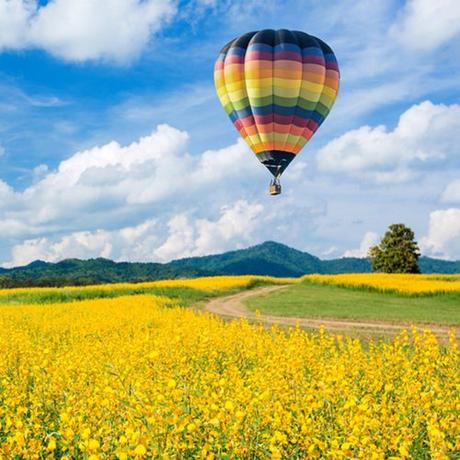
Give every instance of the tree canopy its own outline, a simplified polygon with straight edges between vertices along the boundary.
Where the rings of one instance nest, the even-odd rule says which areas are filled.
[[[415,234],[410,228],[401,223],[390,225],[379,245],[370,248],[369,253],[373,270],[378,272],[393,273],[420,273],[420,269],[418,265],[418,259],[420,256],[418,244],[415,240]]]

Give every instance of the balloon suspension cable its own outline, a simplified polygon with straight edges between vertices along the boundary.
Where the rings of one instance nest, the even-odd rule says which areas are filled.
[[[276,175],[274,177],[270,182],[269,189],[269,194],[273,196],[281,194],[281,190],[280,177],[281,175],[280,170],[280,166],[278,166]]]

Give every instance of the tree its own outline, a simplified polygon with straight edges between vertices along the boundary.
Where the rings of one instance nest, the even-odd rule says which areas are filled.
[[[418,245],[415,239],[414,232],[403,224],[391,224],[379,245],[370,248],[368,253],[371,260],[373,271],[389,273],[421,273],[418,264],[418,259],[420,255]]]

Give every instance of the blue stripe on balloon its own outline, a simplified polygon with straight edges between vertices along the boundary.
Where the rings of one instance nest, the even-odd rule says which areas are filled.
[[[237,120],[239,119],[239,118],[236,112],[234,110],[228,115],[231,120],[233,123]]]
[[[324,120],[325,119],[323,115],[316,111],[312,111],[314,112],[310,112],[309,118],[310,118],[319,124],[321,124]]]
[[[239,47],[234,46],[236,47],[230,47],[227,53],[227,55],[233,55],[244,56],[246,52],[247,51],[243,48]]]
[[[336,57],[332,54],[328,53],[330,54],[325,54],[325,60],[328,62],[335,62],[336,64],[337,60]]]
[[[317,47],[308,47],[302,49],[302,54],[305,55],[315,55],[323,57],[324,56],[322,51],[321,48]]]
[[[237,117],[238,118],[245,118],[252,115],[253,111],[252,113],[251,107],[247,107],[243,109],[241,109],[236,111]]]
[[[253,107],[253,114],[255,115],[262,116],[271,114],[273,111],[274,105],[270,104],[262,107]]]
[[[263,107],[255,107],[253,108],[249,107],[238,110],[233,110],[229,115],[229,116],[233,122],[239,119],[245,118],[252,115],[257,116],[275,115],[290,116],[295,116],[306,119],[306,120],[311,119],[320,124],[324,121],[324,116],[318,112],[304,109],[298,106],[294,107],[284,107],[273,105]]]
[[[279,106],[275,104],[271,104],[263,107],[254,107],[253,110],[254,115],[264,116],[269,115],[273,113],[286,116],[293,116],[296,112],[296,107],[285,107]]]
[[[300,52],[300,48],[298,45],[290,43],[285,42],[280,44],[279,44],[274,47],[275,52],[278,51],[285,51]]]
[[[297,105],[292,107],[288,107],[280,106],[275,104],[271,104],[263,107],[253,107],[252,111],[254,115],[263,116],[272,114],[276,114],[284,116],[294,116],[294,115],[305,118],[311,118],[312,111],[301,107]]]
[[[253,44],[249,44],[248,48],[248,52],[256,51],[265,52],[271,52],[273,51],[273,47],[269,45],[261,43],[255,43]]]

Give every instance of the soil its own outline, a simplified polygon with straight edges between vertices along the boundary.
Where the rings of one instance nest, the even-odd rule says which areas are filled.
[[[214,298],[204,305],[204,310],[223,317],[233,319],[243,318],[269,325],[275,324],[283,326],[297,326],[308,329],[316,329],[323,325],[330,332],[344,333],[359,336],[367,336],[371,337],[380,336],[394,335],[403,330],[414,326],[420,330],[429,329],[437,335],[443,342],[447,340],[447,335],[450,330],[454,330],[457,336],[460,332],[460,328],[435,324],[399,322],[368,321],[328,318],[316,318],[284,316],[277,316],[261,314],[257,315],[253,312],[247,309],[243,302],[250,297],[262,295],[288,287],[289,286],[279,285],[245,291],[225,297]]]

